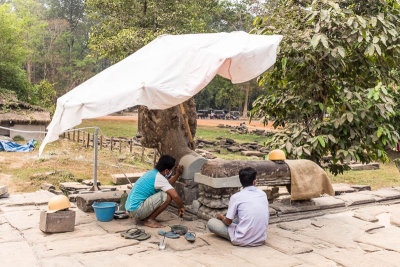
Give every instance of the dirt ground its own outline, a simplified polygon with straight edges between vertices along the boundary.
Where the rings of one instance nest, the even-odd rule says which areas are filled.
[[[272,122],[269,122],[268,125],[264,126],[264,124],[258,120],[253,120],[250,124],[248,119],[246,120],[240,119],[242,120],[227,120],[207,119],[198,119],[196,123],[200,126],[217,126],[221,124],[229,125],[234,126],[239,126],[241,122],[242,123],[245,122],[248,127],[252,129],[263,129],[274,130],[274,127],[272,126]],[[130,114],[132,115],[120,116],[106,116],[97,118],[94,120],[107,120],[128,121],[137,121],[137,115],[135,114]]]

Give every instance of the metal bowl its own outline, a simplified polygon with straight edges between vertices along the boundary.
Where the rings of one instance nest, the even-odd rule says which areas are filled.
[[[177,234],[182,235],[186,234],[188,232],[188,228],[186,226],[182,225],[174,225],[170,226],[172,232]]]

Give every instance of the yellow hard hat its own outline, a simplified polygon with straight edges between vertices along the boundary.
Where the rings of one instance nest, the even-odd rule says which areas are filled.
[[[62,195],[58,195],[56,196],[51,198],[48,203],[48,210],[51,211],[57,211],[66,209],[71,207],[70,201],[69,200],[66,196]]]
[[[282,150],[278,149],[276,149],[272,151],[269,154],[269,160],[276,161],[282,160],[286,160],[286,158],[285,154]]]

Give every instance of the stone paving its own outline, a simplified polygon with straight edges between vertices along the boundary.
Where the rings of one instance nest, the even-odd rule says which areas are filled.
[[[157,229],[144,228],[153,235],[150,239],[142,242],[122,238],[119,233],[136,225],[134,221],[129,219],[120,221],[98,222],[93,213],[85,213],[74,207],[76,214],[76,224],[74,232],[55,234],[44,234],[39,229],[39,214],[41,209],[46,209],[47,200],[54,195],[46,191],[14,195],[0,200],[0,266],[155,266],[159,265],[190,266],[371,266],[400,266],[400,200],[394,196],[396,189],[381,189],[383,190],[359,192],[351,197],[347,194],[334,197],[316,199],[312,201],[320,210],[306,208],[305,212],[315,212],[311,218],[298,220],[277,221],[269,226],[267,242],[263,246],[252,248],[236,247],[208,232],[205,227],[205,220],[181,221],[171,210],[163,213],[159,218],[165,225],[184,224],[197,234],[197,241],[192,244],[181,238],[175,240],[167,239],[166,251],[159,251],[158,246],[161,237],[157,235]],[[278,215],[293,214],[301,209],[297,206],[285,209],[277,204]],[[326,207],[332,207],[328,213]]]

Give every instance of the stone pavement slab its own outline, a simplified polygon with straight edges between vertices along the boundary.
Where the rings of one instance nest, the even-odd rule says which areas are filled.
[[[23,241],[23,239],[17,230],[13,229],[8,223],[3,223],[5,224],[0,224],[0,243],[11,242],[19,241]]]
[[[31,244],[36,243],[42,243],[51,242],[68,239],[75,238],[96,236],[104,235],[108,233],[105,231],[94,222],[75,226],[75,230],[72,232],[59,233],[49,234],[43,233],[38,227],[29,229],[23,231],[23,235],[26,240]]]
[[[17,242],[0,243],[0,266],[15,266],[22,267],[26,266],[28,267],[39,266],[37,259],[35,255],[29,246],[27,242],[21,241]]]
[[[323,196],[325,197],[314,198],[310,200],[314,203],[314,205],[321,207],[319,208],[321,209],[328,209],[332,208],[343,207],[345,206],[345,202],[343,200],[330,196]]]
[[[392,251],[400,252],[400,228],[396,227],[392,227],[388,228],[386,227],[384,228],[378,229],[370,233],[364,233],[355,238],[356,242],[367,244],[382,248],[387,250]],[[400,253],[399,256],[400,258]]]
[[[309,245],[299,241],[297,241],[277,235],[272,234],[268,236],[266,244],[266,245],[279,251],[288,255],[300,254],[309,253],[313,251],[313,247]]]
[[[31,210],[29,211],[23,211],[9,212],[5,214],[5,217],[12,227],[16,228],[20,231],[25,230],[32,228],[39,228],[40,212],[39,210]]]
[[[384,188],[386,189],[382,189],[374,191],[363,191],[358,193],[368,195],[375,196],[376,201],[384,201],[388,200],[399,199],[400,197],[400,191],[395,190],[388,188]]]
[[[362,192],[352,193],[348,193],[337,196],[335,198],[339,199],[344,201],[346,206],[351,206],[375,202],[375,197],[370,195],[362,194],[362,193],[367,191],[362,191]]]
[[[10,195],[9,198],[0,199],[0,205],[13,206],[37,205],[43,205],[48,203],[49,199],[55,196],[53,193],[47,191],[41,190],[34,192],[31,193],[17,194]]]
[[[35,244],[35,249],[36,253],[42,257],[50,257],[67,255],[77,253],[86,253],[100,251],[110,251],[119,248],[129,246],[136,245],[140,242],[136,240],[126,239],[122,238],[119,234],[108,234],[104,235],[99,235],[87,237],[81,237],[62,240],[58,240],[50,242],[42,243]]]
[[[349,185],[350,184],[337,183],[336,184],[332,184],[333,190],[335,191],[335,195],[339,195],[345,193],[352,193],[356,191],[356,190]]]
[[[114,220],[107,222],[96,221],[97,225],[103,229],[105,231],[109,233],[119,233],[124,232],[129,229],[138,227],[137,226],[136,223],[134,219],[128,218],[129,219],[117,220],[114,219]]]

